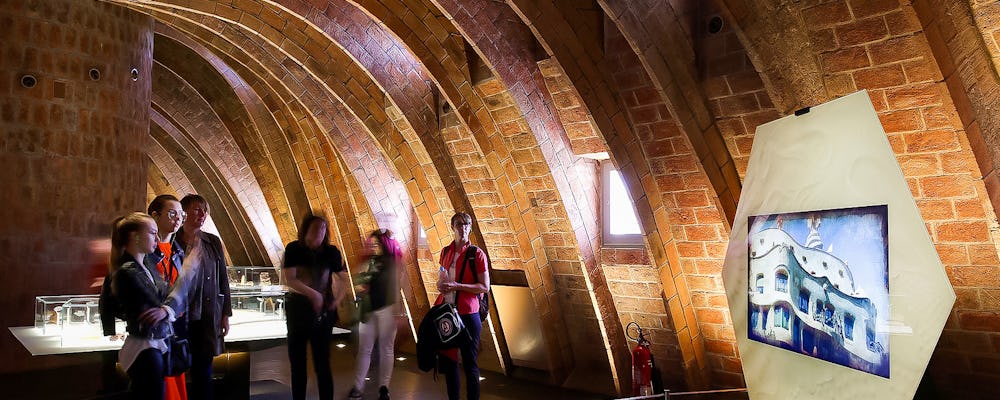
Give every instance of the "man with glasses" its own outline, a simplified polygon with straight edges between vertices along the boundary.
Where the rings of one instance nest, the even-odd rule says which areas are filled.
[[[214,399],[214,389],[212,385],[212,361],[215,356],[223,353],[224,339],[230,329],[229,318],[232,314],[230,290],[224,251],[220,238],[202,230],[209,213],[209,204],[201,195],[189,194],[180,200],[183,211],[183,226],[176,234],[178,243],[185,248],[197,242],[201,250],[199,270],[193,279],[189,290],[188,323],[192,358],[191,373],[191,399]]]

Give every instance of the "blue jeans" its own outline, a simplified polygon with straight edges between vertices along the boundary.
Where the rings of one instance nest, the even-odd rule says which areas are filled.
[[[478,365],[478,356],[482,324],[478,312],[460,316],[470,335],[470,341],[459,349],[466,378],[466,391],[468,400],[480,400],[480,373]],[[447,390],[449,400],[458,400],[460,391],[459,367],[458,363],[445,356],[440,356],[440,370],[446,375]]]

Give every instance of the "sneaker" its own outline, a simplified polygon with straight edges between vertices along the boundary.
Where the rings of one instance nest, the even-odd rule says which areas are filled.
[[[381,386],[379,389],[379,400],[390,400],[390,397],[388,392],[388,388],[385,386]]]
[[[348,399],[361,399],[363,394],[361,391],[356,388],[352,388],[349,394]]]

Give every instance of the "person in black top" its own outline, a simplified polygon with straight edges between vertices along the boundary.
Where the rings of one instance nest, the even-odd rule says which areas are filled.
[[[147,255],[156,247],[157,225],[151,217],[142,213],[133,213],[115,221],[112,236],[111,265],[115,268],[111,281],[110,289],[119,306],[120,314],[126,322],[128,335],[119,353],[119,362],[130,378],[132,397],[138,399],[162,399],[164,395],[164,358],[167,347],[165,340],[172,332],[172,324],[179,310],[185,309],[186,288],[196,267],[189,265],[183,267],[177,282],[172,288],[164,281]],[[190,254],[199,255],[199,248],[193,248]]]
[[[367,269],[357,281],[356,292],[368,297],[369,309],[362,309],[363,314],[359,326],[359,347],[357,355],[354,387],[349,394],[349,399],[360,399],[363,393],[365,378],[368,372],[373,348],[377,337],[379,345],[379,400],[389,400],[388,387],[391,377],[394,355],[394,344],[396,332],[396,316],[400,294],[399,289],[400,255],[394,251],[393,240],[389,231],[376,230],[369,235],[366,254]]]
[[[306,344],[311,343],[313,361],[321,400],[333,400],[333,382],[329,359],[329,340],[333,325],[336,320],[336,308],[346,294],[339,283],[348,281],[345,262],[339,248],[329,244],[327,230],[328,224],[324,218],[310,214],[303,219],[298,234],[298,240],[289,243],[285,249],[282,274],[289,291],[285,298],[288,354],[291,366],[292,394],[294,400],[305,400],[307,379],[306,362]],[[336,273],[339,279],[332,279]]]

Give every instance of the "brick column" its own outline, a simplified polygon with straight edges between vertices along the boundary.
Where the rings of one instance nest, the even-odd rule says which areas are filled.
[[[109,237],[111,219],[126,212],[144,209],[147,185],[149,109],[153,34],[152,18],[99,2],[66,0],[4,1],[0,9],[0,114],[0,205],[0,280],[5,288],[0,291],[0,302],[7,307],[0,317],[0,328],[33,324],[33,296],[88,292],[94,274],[89,249],[90,240]],[[38,368],[65,358],[31,358],[23,347],[9,334],[0,337],[0,373]],[[36,78],[33,87],[22,87],[22,77],[28,73]],[[95,67],[101,74],[93,80],[88,70]],[[129,74],[133,67],[139,72],[134,81]]]

